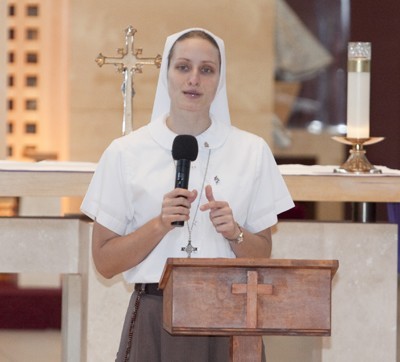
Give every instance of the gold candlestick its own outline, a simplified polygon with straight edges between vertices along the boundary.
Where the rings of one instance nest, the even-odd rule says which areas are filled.
[[[343,173],[366,174],[364,173],[377,174],[382,172],[372,165],[368,160],[366,156],[366,151],[363,146],[374,144],[381,141],[385,138],[383,137],[356,138],[340,137],[331,137],[336,141],[345,144],[353,146],[349,151],[350,155],[346,161],[338,168],[333,170],[336,173]]]

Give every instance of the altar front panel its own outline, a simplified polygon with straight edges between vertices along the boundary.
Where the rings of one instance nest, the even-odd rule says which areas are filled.
[[[273,236],[273,258],[300,258],[333,259],[339,260],[340,266],[333,280],[332,293],[332,337],[265,337],[268,362],[332,362],[355,361],[371,362],[382,361],[396,361],[397,311],[397,225],[388,224],[332,223],[302,222],[282,222],[278,224],[277,231]]]

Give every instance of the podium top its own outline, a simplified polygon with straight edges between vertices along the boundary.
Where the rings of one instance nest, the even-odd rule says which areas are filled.
[[[159,284],[159,289],[164,289],[171,273],[172,269],[175,267],[202,267],[225,268],[235,267],[236,268],[268,268],[291,269],[331,269],[331,279],[334,276],[339,266],[338,260],[317,260],[295,259],[281,259],[259,258],[168,258],[165,265]]]

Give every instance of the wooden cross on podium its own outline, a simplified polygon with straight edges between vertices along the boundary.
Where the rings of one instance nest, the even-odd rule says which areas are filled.
[[[258,273],[255,271],[247,271],[247,284],[232,284],[232,294],[247,294],[246,320],[246,324],[247,328],[257,328],[257,298],[259,294],[270,295],[273,293],[273,286],[270,284],[258,284]]]
[[[134,49],[134,36],[137,30],[130,26],[125,30],[125,48],[118,48],[117,51],[120,56],[116,57],[105,57],[101,52],[95,60],[100,67],[106,64],[111,64],[117,66],[118,72],[124,73],[124,79],[122,87],[124,98],[124,109],[122,130],[122,134],[125,135],[129,133],[133,130],[133,103],[132,101],[135,93],[134,89],[133,80],[135,73],[142,73],[142,67],[145,65],[155,65],[158,69],[161,64],[161,57],[159,54],[154,58],[149,58],[139,57],[142,53],[142,49]]]

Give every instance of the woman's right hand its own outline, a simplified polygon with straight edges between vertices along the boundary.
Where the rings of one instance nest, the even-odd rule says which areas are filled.
[[[190,209],[191,205],[196,198],[198,193],[197,190],[190,190],[179,188],[177,188],[164,195],[160,216],[161,222],[166,229],[171,230],[175,227],[171,224],[176,221],[185,221],[189,220],[190,216]]]

